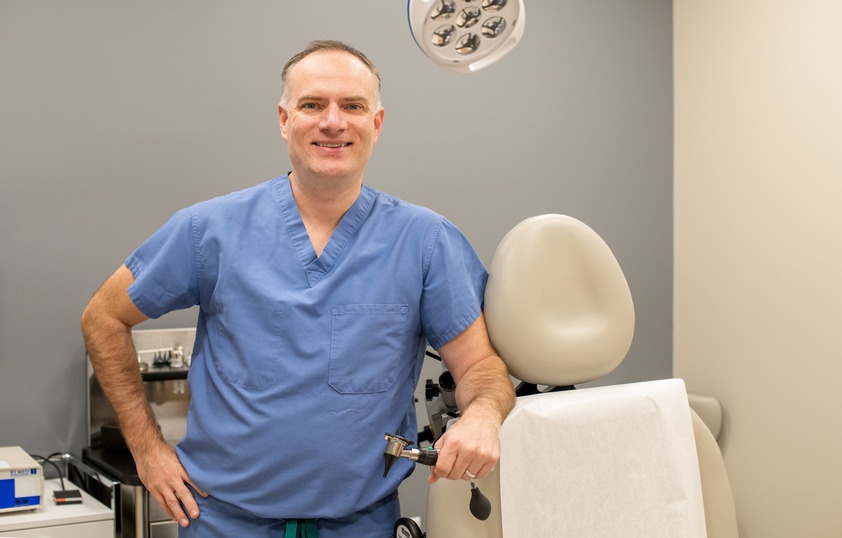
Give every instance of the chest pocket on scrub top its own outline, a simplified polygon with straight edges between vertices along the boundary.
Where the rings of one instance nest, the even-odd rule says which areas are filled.
[[[333,389],[340,393],[353,394],[382,392],[388,390],[395,382],[401,367],[401,360],[406,360],[405,343],[407,336],[408,305],[394,304],[354,304],[333,307],[328,382]]]

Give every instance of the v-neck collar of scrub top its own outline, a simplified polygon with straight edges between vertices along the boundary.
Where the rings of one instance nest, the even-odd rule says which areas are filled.
[[[362,185],[360,194],[341,220],[319,257],[316,253],[303,222],[292,192],[288,174],[275,182],[275,189],[285,225],[311,288],[315,286],[323,276],[329,272],[338,259],[340,255],[369,213],[375,198],[375,192],[368,186]]]

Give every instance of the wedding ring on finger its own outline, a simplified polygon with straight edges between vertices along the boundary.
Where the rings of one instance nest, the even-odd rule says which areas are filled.
[[[466,469],[464,474],[469,478],[472,479],[476,478],[477,475],[467,470]]]

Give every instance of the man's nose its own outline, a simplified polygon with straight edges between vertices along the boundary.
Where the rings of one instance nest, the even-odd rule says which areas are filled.
[[[343,131],[346,127],[346,123],[343,112],[337,103],[330,103],[325,109],[322,116],[320,128],[331,131]]]

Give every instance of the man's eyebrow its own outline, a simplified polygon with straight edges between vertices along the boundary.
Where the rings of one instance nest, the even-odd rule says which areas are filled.
[[[322,101],[325,99],[324,98],[314,95],[302,95],[295,101],[298,103],[309,101]]]
[[[322,102],[328,100],[322,97],[315,95],[302,95],[297,99],[296,103],[309,102]],[[359,96],[351,96],[345,97],[340,99],[341,102],[363,102],[368,103],[369,99],[365,96],[361,95]]]

